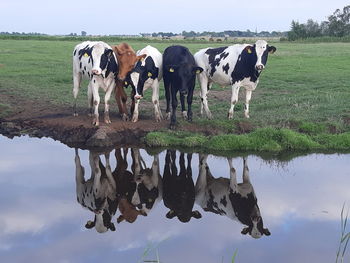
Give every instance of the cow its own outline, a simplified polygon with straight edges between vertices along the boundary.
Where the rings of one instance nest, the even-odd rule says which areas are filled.
[[[95,126],[99,126],[99,116],[98,109],[100,101],[99,88],[102,88],[105,92],[104,103],[105,101],[104,120],[107,124],[111,123],[109,115],[109,101],[111,94],[114,89],[116,84],[115,80],[118,72],[118,63],[111,47],[107,44],[101,41],[96,42],[94,41],[85,41],[75,46],[73,53],[73,88],[74,104],[73,108],[74,112],[74,116],[78,116],[76,109],[76,101],[82,78],[85,78],[89,80],[88,89],[88,100],[90,115],[94,112],[92,124]]]
[[[238,95],[240,87],[245,87],[245,101],[244,114],[246,118],[249,118],[249,103],[251,99],[252,91],[255,90],[259,81],[259,76],[266,65],[269,53],[273,54],[276,50],[276,47],[268,45],[266,41],[262,40],[257,40],[255,44],[237,44],[225,47],[213,48],[207,48],[199,50],[194,56],[197,65],[204,69],[202,73],[198,75],[198,79],[201,89],[200,93],[201,99],[201,113],[203,116],[203,109],[208,119],[212,119],[212,115],[208,106],[207,95],[213,83],[216,83],[223,87],[230,85],[232,86],[231,106],[228,113],[228,118],[233,119],[234,107],[238,100]]]
[[[84,207],[94,213],[94,221],[88,221],[85,226],[88,230],[94,227],[98,233],[103,233],[109,230],[115,231],[115,226],[111,221],[117,210],[118,203],[116,197],[116,183],[111,171],[109,160],[109,153],[105,153],[106,167],[103,166],[98,153],[89,151],[89,159],[91,171],[91,176],[89,180],[84,179],[85,170],[81,163],[80,158],[78,153],[78,149],[75,149],[76,182],[76,187],[77,201]]]
[[[131,149],[132,163],[131,168],[132,172],[127,170],[128,166],[127,159],[128,149],[124,149],[124,157],[120,149],[116,149],[115,153],[117,161],[117,165],[116,169],[113,173],[117,179],[117,197],[119,201],[119,209],[121,213],[117,220],[118,224],[124,220],[130,223],[133,223],[139,215],[146,216],[162,198],[162,193],[161,178],[159,168],[159,160],[158,155],[155,155],[151,168],[147,168],[140,154],[139,149]]]
[[[195,202],[195,188],[194,183],[192,177],[192,172],[191,165],[192,155],[191,153],[187,154],[187,168],[185,165],[185,160],[184,153],[181,152],[179,161],[180,169],[179,174],[176,165],[176,150],[167,150],[165,160],[164,172],[163,177],[163,201],[165,206],[171,210],[166,214],[167,219],[172,219],[176,216],[178,220],[184,223],[189,222],[192,217],[198,219],[202,217],[199,211],[193,211],[193,207]]]
[[[134,51],[130,45],[126,43],[122,43],[113,47],[113,50],[118,62],[119,70],[117,77],[116,88],[115,98],[117,102],[118,108],[123,120],[125,121],[129,120],[126,106],[127,96],[125,92],[124,87],[126,87],[125,80],[129,73],[133,68],[136,63],[137,62],[144,59],[147,56],[143,54],[141,55],[136,55]]]
[[[157,49],[149,45],[144,48],[137,51],[137,55],[141,56],[145,56],[145,58],[137,62],[132,70],[129,75],[126,85],[130,85],[132,88],[132,92],[131,96],[132,100],[131,112],[132,116],[132,122],[137,122],[139,114],[139,104],[144,92],[149,88],[152,88],[152,102],[154,106],[155,118],[156,122],[160,122],[162,118],[159,102],[159,83],[162,78],[162,55]]]
[[[196,203],[202,207],[204,211],[211,212],[220,215],[224,215],[231,219],[236,220],[247,226],[242,229],[241,234],[245,235],[249,233],[250,236],[254,238],[259,238],[264,235],[268,236],[272,233],[266,228],[264,228],[263,222],[255,193],[249,177],[249,171],[246,157],[243,160],[243,183],[237,183],[236,172],[232,165],[232,159],[228,158],[230,173],[230,179],[221,177],[219,178],[214,178],[210,171],[207,161],[207,155],[200,154],[199,159],[199,175],[195,186],[196,192]]]
[[[171,119],[170,124],[170,129],[176,129],[176,109],[178,104],[177,97],[177,93],[179,90],[183,117],[189,121],[192,121],[192,108],[191,108],[195,84],[196,74],[202,73],[203,68],[196,66],[195,61],[193,56],[187,48],[182,46],[171,46],[166,48],[163,55],[163,77],[165,89],[165,93],[167,105],[166,110],[166,118]],[[186,111],[185,104],[185,95],[187,95],[188,112]],[[170,115],[170,99],[172,106],[172,112]]]

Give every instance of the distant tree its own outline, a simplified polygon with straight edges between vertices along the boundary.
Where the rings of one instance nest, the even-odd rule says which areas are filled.
[[[84,38],[87,34],[87,32],[85,31],[81,31],[81,36],[84,36]]]
[[[333,14],[328,17],[329,25],[328,23],[329,32],[330,36],[334,36],[341,37],[350,34],[350,5],[343,7],[343,10],[337,9]]]

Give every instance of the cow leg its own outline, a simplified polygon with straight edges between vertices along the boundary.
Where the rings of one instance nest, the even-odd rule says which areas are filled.
[[[231,106],[228,113],[228,118],[231,119],[233,118],[234,111],[234,107],[238,100],[238,95],[240,87],[239,84],[236,83],[232,85],[232,91],[231,102]]]
[[[111,84],[109,85],[104,98],[105,105],[104,118],[104,122],[108,124],[112,123],[111,122],[109,115],[109,102],[114,86],[115,85]]]
[[[171,95],[170,90],[171,92],[171,84],[169,80],[165,78],[164,79],[165,96],[166,98],[166,120],[169,120],[171,116],[170,109],[170,105]]]
[[[100,101],[100,97],[98,91],[98,86],[96,85],[91,85],[92,89],[94,104],[94,117],[92,123],[94,126],[98,126],[99,124],[99,114],[98,109]]]
[[[201,99],[201,114],[203,114],[203,108],[205,112],[208,119],[212,119],[212,115],[209,109],[208,104],[207,98],[208,90],[208,86],[209,81],[207,77],[203,71],[202,73],[198,74],[198,78],[201,88],[201,93],[200,91]]]
[[[191,164],[192,160],[192,153],[188,153],[187,156],[187,175],[190,180],[192,180],[192,168]]]
[[[172,86],[171,93],[172,107],[172,111],[170,125],[170,129],[175,129],[176,127],[176,121],[177,123],[176,116],[176,110],[178,105],[177,96],[177,91]]]
[[[195,86],[195,78],[190,88],[189,89],[188,95],[187,96],[188,112],[188,118],[187,116],[188,121],[192,121],[193,114],[192,109],[193,94]]]
[[[246,90],[246,96],[245,101],[244,114],[246,118],[249,118],[249,103],[251,99],[252,91],[247,89]]]
[[[126,107],[127,100],[127,96],[124,88],[122,86],[120,90],[121,94],[121,103],[122,111],[121,109],[122,119],[124,121],[128,121],[129,119],[127,111],[127,105]]]
[[[233,169],[232,162],[232,158],[227,158],[230,170],[230,187],[235,193],[237,190],[237,184],[236,171],[234,167]]]
[[[136,101],[134,98],[134,107],[132,119],[132,122],[136,122],[138,121],[139,111],[139,107],[140,99],[136,99]]]
[[[155,114],[155,118],[156,122],[160,122],[162,120],[162,116],[159,103],[159,83],[158,79],[156,79],[153,81],[152,88],[152,100],[154,107]]]
[[[89,109],[88,116],[91,117],[93,116],[93,91],[92,93],[93,88],[89,83],[88,88],[88,92],[87,90],[88,96],[88,105]]]
[[[243,183],[250,183],[249,172],[248,164],[247,161],[247,157],[244,157],[243,160]]]
[[[109,183],[109,184],[115,192],[116,188],[116,183],[112,174],[110,163],[110,153],[108,152],[109,153],[105,153],[106,167],[106,171],[107,179]]]
[[[207,185],[207,161],[208,155],[206,154],[199,154],[199,174],[196,182],[195,189],[196,203],[199,203],[199,205],[204,198],[205,192]]]
[[[73,73],[73,95],[74,99],[73,110],[73,114],[74,116],[78,116],[78,114],[76,110],[76,105],[77,97],[79,90],[81,82],[81,79],[82,77],[80,72],[76,72],[78,73]]]
[[[159,182],[160,169],[159,162],[159,156],[160,155],[156,154],[155,153],[152,165],[152,183],[154,186],[158,186]]]
[[[180,99],[181,109],[182,115],[184,120],[187,120],[188,117],[187,114],[185,102],[185,95],[184,95],[180,93]]]
[[[85,172],[84,168],[81,164],[80,158],[78,153],[78,149],[76,147],[75,150],[75,157],[76,175],[76,181],[78,186],[78,183],[82,184],[86,183],[85,182],[84,176]]]

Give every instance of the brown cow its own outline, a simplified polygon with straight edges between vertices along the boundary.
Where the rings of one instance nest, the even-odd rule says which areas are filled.
[[[118,44],[120,45],[113,46],[113,50],[117,58],[119,67],[119,71],[117,77],[115,98],[117,102],[118,108],[123,120],[126,121],[128,120],[128,115],[126,107],[127,96],[124,89],[124,82],[127,75],[133,68],[136,62],[143,59],[147,56],[146,54],[137,56],[132,48],[129,44],[125,43]]]

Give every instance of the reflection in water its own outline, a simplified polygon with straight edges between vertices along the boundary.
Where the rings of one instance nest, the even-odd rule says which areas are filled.
[[[197,211],[192,211],[194,205],[195,199],[195,190],[194,183],[192,177],[192,170],[191,165],[192,157],[192,153],[187,153],[187,169],[185,163],[184,153],[180,153],[179,163],[180,169],[179,174],[176,164],[176,150],[167,150],[165,160],[165,164],[163,178],[163,184],[164,190],[163,197],[164,205],[171,210],[165,216],[170,219],[176,216],[182,222],[186,222],[190,221],[191,217],[197,218],[201,218],[201,214]]]
[[[110,229],[111,231],[115,231],[115,226],[111,221],[111,220],[117,209],[116,188],[116,182],[112,175],[109,160],[109,153],[105,153],[106,167],[102,164],[99,153],[93,152],[89,152],[89,160],[91,171],[91,176],[89,180],[85,181],[84,175],[85,173],[85,169],[81,164],[80,158],[78,154],[78,149],[75,150],[76,180],[76,186],[77,200],[81,205],[95,213],[94,221],[88,221],[85,226],[86,228],[90,229],[94,227],[99,233],[103,233]]]
[[[127,156],[130,149],[124,148],[125,149],[115,148],[116,169],[111,173],[110,159],[110,152],[103,153],[105,157],[106,165],[105,167],[101,161],[99,153],[91,151],[89,153],[89,161],[91,172],[91,177],[86,182],[84,176],[85,170],[81,163],[78,153],[78,149],[75,150],[76,178],[76,185],[77,201],[84,207],[94,213],[94,221],[88,221],[84,227],[90,229],[94,227],[99,233],[103,233],[109,230],[115,231],[115,226],[112,221],[118,207],[121,214],[116,221],[119,223],[125,220],[131,224],[137,219],[138,215],[146,216],[154,206],[154,204],[161,200],[161,179],[159,167],[159,159],[158,155],[154,155],[154,160],[151,168],[147,168],[139,149],[131,149],[131,154],[132,160],[131,171],[128,170],[128,165]]]
[[[94,213],[94,221],[87,221],[86,228],[94,227],[101,234],[108,230],[115,231],[115,226],[112,221],[118,207],[120,212],[117,222],[126,221],[133,224],[139,215],[146,216],[156,204],[163,198],[163,203],[169,210],[166,214],[166,218],[171,219],[175,217],[182,222],[189,222],[192,217],[198,219],[202,217],[201,213],[194,209],[195,202],[207,212],[211,212],[220,215],[224,215],[245,225],[241,233],[248,234],[254,238],[259,238],[263,235],[270,236],[269,230],[263,226],[263,222],[255,193],[249,178],[247,159],[243,157],[243,183],[237,183],[236,172],[232,165],[232,159],[228,158],[228,170],[229,178],[214,178],[207,163],[208,155],[199,154],[199,174],[195,185],[192,176],[192,153],[186,153],[180,152],[178,165],[176,161],[177,155],[175,150],[166,150],[163,179],[160,174],[159,156],[155,153],[151,168],[147,167],[139,149],[135,148],[130,149],[130,153],[132,161],[129,171],[128,157],[129,149],[125,148],[115,148],[116,167],[112,173],[109,158],[110,152],[105,153],[106,167],[102,164],[100,154],[90,151],[89,156],[90,167],[92,172],[90,180],[84,181],[84,169],[80,162],[77,149],[75,158],[76,166],[77,199],[79,203]]]
[[[200,155],[199,160],[199,174],[196,185],[196,202],[202,207],[204,211],[211,212],[220,215],[224,215],[232,219],[237,220],[247,226],[240,232],[244,235],[248,233],[254,238],[259,238],[264,234],[268,236],[271,234],[268,229],[263,227],[263,222],[257,202],[257,199],[252,185],[250,181],[247,159],[243,157],[243,183],[237,183],[236,170],[232,167],[232,158],[227,158],[229,171],[230,175],[230,179],[221,177],[219,178],[214,178],[207,163],[207,155]]]

